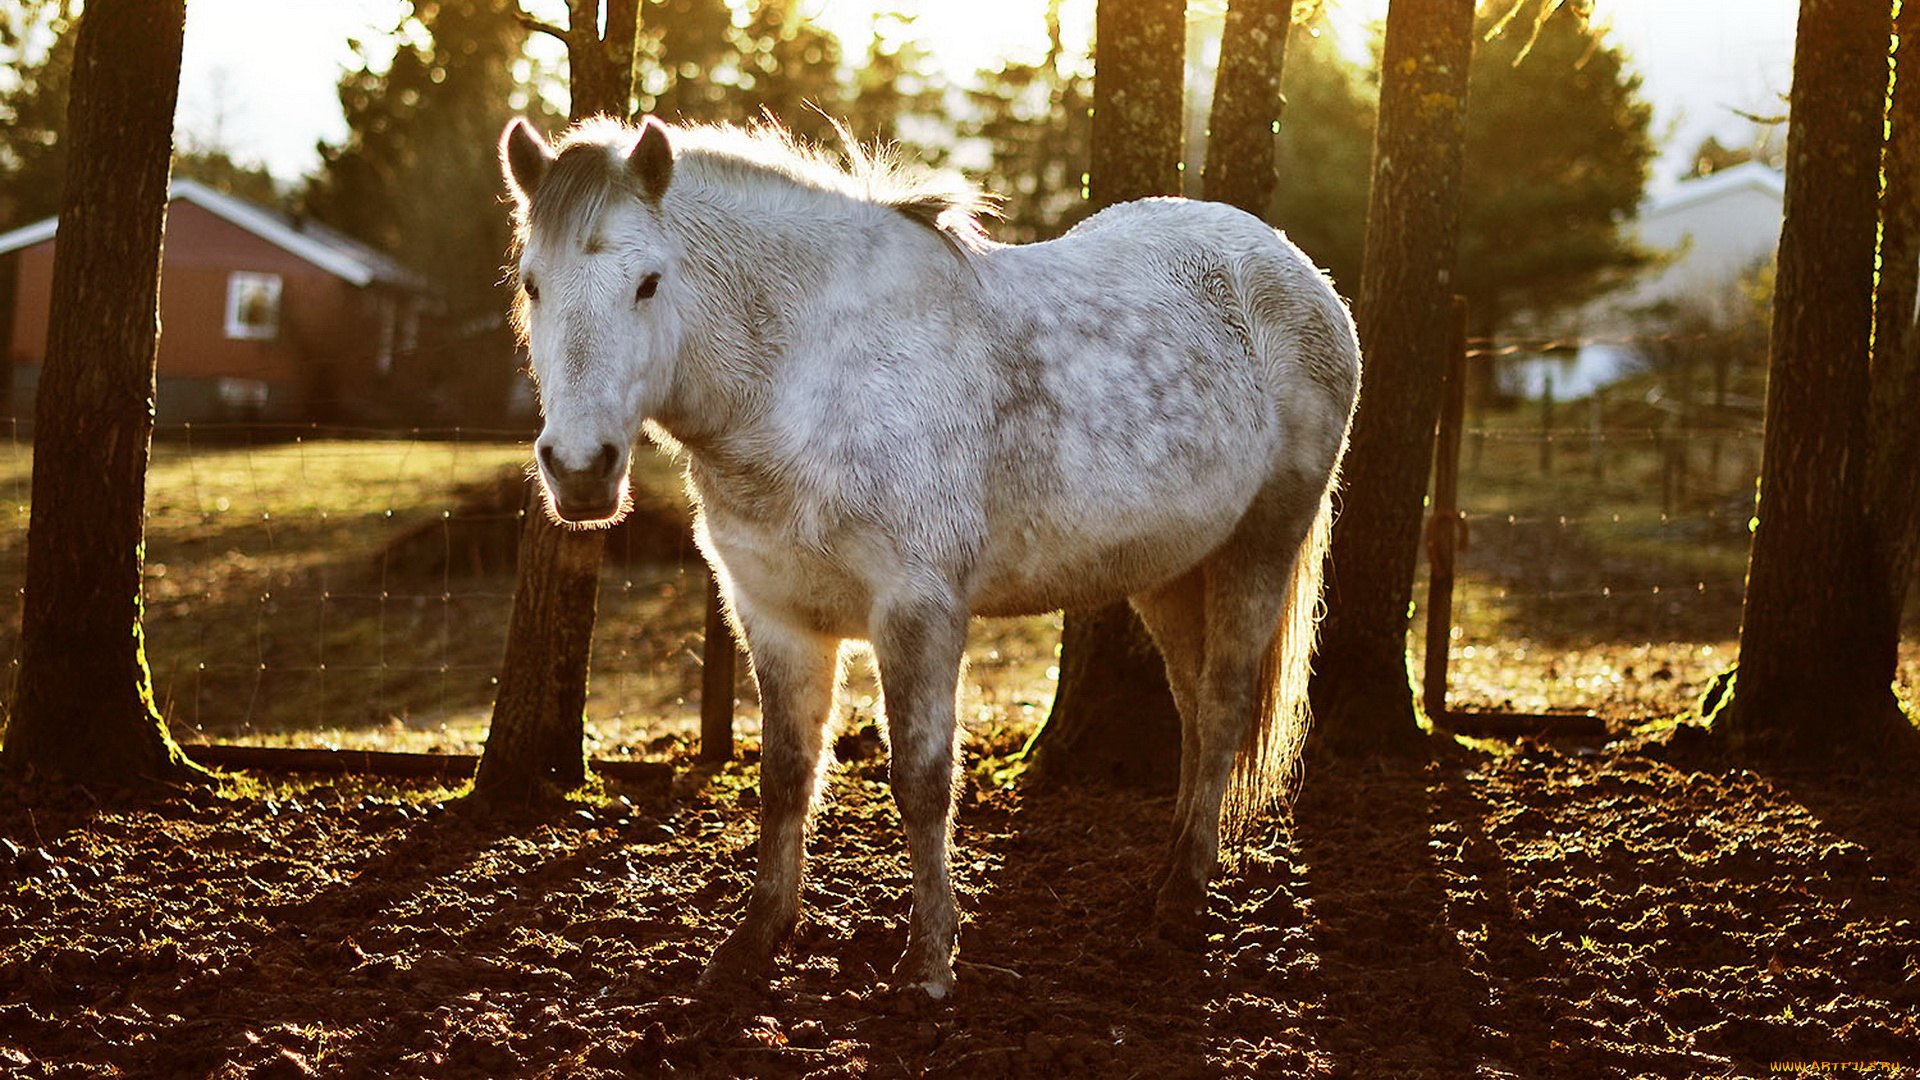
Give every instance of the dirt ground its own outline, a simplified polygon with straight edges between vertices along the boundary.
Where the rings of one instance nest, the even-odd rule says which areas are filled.
[[[481,820],[443,802],[445,791],[340,779],[258,783],[243,794],[185,794],[136,809],[103,809],[78,793],[32,809],[0,787],[0,1074],[16,1078],[583,1077],[1764,1077],[1852,1062],[1824,1074],[1920,1077],[1920,825],[1914,784],[1897,776],[1759,775],[1661,742],[1583,752],[1528,744],[1499,755],[1450,748],[1429,765],[1329,764],[1312,769],[1294,816],[1257,837],[1213,891],[1213,933],[1203,953],[1163,943],[1148,930],[1146,886],[1166,838],[1170,802],[1121,794],[1026,791],[977,759],[963,796],[955,862],[966,909],[956,1000],[931,1008],[875,992],[903,942],[906,861],[877,756],[842,764],[816,822],[807,918],[766,993],[703,1000],[692,988],[703,961],[739,911],[753,862],[754,764],[682,773],[671,792],[635,790],[545,822]]]

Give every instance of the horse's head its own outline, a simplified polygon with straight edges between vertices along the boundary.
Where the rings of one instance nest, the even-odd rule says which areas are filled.
[[[565,143],[559,155],[525,122],[515,119],[502,135],[500,154],[505,179],[515,199],[518,247],[516,317],[526,339],[545,424],[536,444],[537,465],[552,513],[562,521],[592,525],[616,522],[628,507],[627,476],[631,450],[643,421],[659,409],[672,383],[677,333],[669,302],[676,287],[675,246],[662,223],[662,201],[673,173],[674,155],[665,126],[648,117],[635,140],[587,138]]]

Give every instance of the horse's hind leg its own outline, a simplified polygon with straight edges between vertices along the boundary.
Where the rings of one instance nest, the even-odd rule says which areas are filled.
[[[919,597],[880,605],[873,620],[872,642],[881,680],[890,746],[890,783],[907,838],[912,872],[912,903],[907,944],[893,975],[896,988],[914,988],[937,1000],[946,997],[954,987],[953,962],[958,915],[950,877],[948,851],[952,826],[956,757],[956,690],[965,647],[967,612],[948,598]]]
[[[702,985],[760,979],[770,974],[775,953],[798,919],[807,819],[819,785],[824,736],[839,678],[839,641],[744,613],[743,623],[763,710],[763,744],[760,768],[761,824],[755,880],[742,922],[718,949],[701,978]]]
[[[1179,809],[1175,839],[1156,899],[1156,919],[1177,934],[1190,929],[1206,903],[1206,886],[1219,862],[1220,816],[1236,758],[1259,712],[1270,705],[1259,699],[1260,673],[1288,599],[1295,563],[1312,524],[1318,501],[1286,499],[1270,489],[1255,505],[1228,543],[1202,563],[1205,621],[1203,658],[1196,697],[1194,736],[1183,748],[1193,750],[1191,766],[1182,766],[1190,788]]]
[[[1181,723],[1181,749],[1178,793],[1175,815],[1176,822],[1184,820],[1194,789],[1194,768],[1198,757],[1197,716],[1199,687],[1205,652],[1204,577],[1197,568],[1180,577],[1128,598],[1152,637],[1164,661],[1169,685]]]

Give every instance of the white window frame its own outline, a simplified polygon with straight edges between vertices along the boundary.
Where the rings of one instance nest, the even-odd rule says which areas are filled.
[[[236,270],[228,276],[225,313],[225,334],[228,339],[251,340],[272,340],[279,336],[281,313],[282,277],[277,274]],[[246,307],[249,303],[259,304],[268,318],[249,319]]]

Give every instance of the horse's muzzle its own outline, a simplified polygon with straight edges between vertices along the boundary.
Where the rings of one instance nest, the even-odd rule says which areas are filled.
[[[591,525],[613,523],[623,516],[628,505],[624,472],[620,470],[621,452],[611,443],[602,445],[583,467],[571,467],[565,464],[550,445],[542,445],[538,453],[541,477],[548,496],[549,507],[557,518],[567,523]]]

